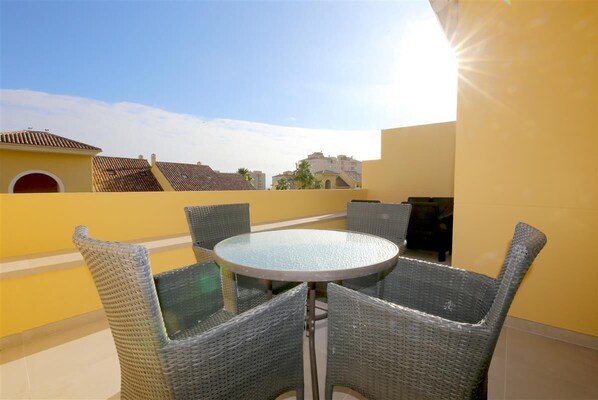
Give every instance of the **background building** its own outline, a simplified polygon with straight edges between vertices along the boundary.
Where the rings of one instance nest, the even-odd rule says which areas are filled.
[[[251,184],[255,187],[255,189],[261,190],[265,190],[266,188],[265,183],[266,185],[266,174],[261,171],[250,171],[250,175],[252,178]]]
[[[352,189],[361,187],[361,180],[362,162],[355,159],[341,154],[336,157],[330,156],[324,156],[322,152],[314,152],[305,159],[299,160],[299,162],[306,161],[310,164],[310,169],[316,179],[322,182],[322,189]],[[282,174],[273,176],[272,181],[272,188],[274,189],[276,184],[280,178],[285,177],[290,183],[290,189],[294,189],[295,185],[292,179],[293,171],[286,171]]]
[[[0,193],[7,193],[78,192],[92,192],[92,160],[102,149],[43,131],[23,130],[24,131],[6,132],[0,133]]]
[[[361,161],[356,160],[352,157],[344,155],[332,156],[324,156],[322,152],[314,152],[305,159],[299,161],[306,160],[310,165],[311,172],[318,171],[329,171],[339,173],[342,171],[353,171],[361,174],[362,170]]]
[[[279,179],[284,178],[288,181],[289,185],[289,189],[296,189],[293,179],[292,180],[293,175],[293,171],[285,171],[281,174],[275,175],[272,178],[272,189],[274,190]]]
[[[86,192],[137,192],[160,191],[201,191],[254,190],[253,186],[246,181],[237,173],[222,173],[214,170],[207,165],[160,162],[156,162],[156,156],[152,155],[151,164],[141,156],[135,158],[96,156],[102,149],[46,132],[26,130],[22,131],[0,133],[0,193]],[[261,178],[262,186],[266,177]]]

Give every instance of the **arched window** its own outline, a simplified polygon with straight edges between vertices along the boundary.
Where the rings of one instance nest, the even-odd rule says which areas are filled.
[[[8,192],[11,193],[41,193],[64,192],[64,186],[60,179],[55,175],[49,172],[36,170],[34,171],[27,171],[20,174],[15,177],[10,184]]]
[[[325,183],[325,189],[331,189],[331,182],[330,180],[326,180]]]

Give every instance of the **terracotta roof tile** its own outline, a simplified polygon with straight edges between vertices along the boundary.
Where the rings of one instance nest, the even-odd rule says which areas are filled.
[[[151,171],[151,167],[148,161],[144,159],[123,158],[119,157],[97,156],[93,158],[93,192],[128,192],[151,191],[161,191],[163,190]]]
[[[40,146],[70,149],[76,149],[98,151],[98,153],[102,149],[92,146],[66,138],[46,132],[38,131],[22,130],[24,131],[4,132],[0,133],[0,143]]]
[[[255,190],[255,187],[245,180],[240,174],[236,173],[219,173],[219,177],[218,181],[216,185],[219,188],[215,189],[210,190]]]
[[[214,191],[221,190],[254,190],[253,186],[247,182],[238,173],[222,173],[216,172],[206,165],[176,163],[166,162],[156,162],[156,165],[173,187],[175,191],[195,191],[210,190]]]
[[[166,162],[155,162],[158,168],[173,187],[175,191],[184,191],[209,190],[212,180],[216,179],[216,173],[209,166],[203,165],[189,164]]]

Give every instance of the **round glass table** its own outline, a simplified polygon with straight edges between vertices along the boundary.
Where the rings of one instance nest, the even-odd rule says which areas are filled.
[[[355,278],[380,272],[396,266],[399,250],[398,246],[389,240],[368,234],[348,231],[309,229],[287,229],[243,234],[223,240],[214,247],[215,260],[221,266],[237,274],[263,279],[294,282],[301,281],[309,283],[308,313],[307,323],[308,327],[313,398],[319,399],[315,353],[315,302],[316,296],[315,283]]]

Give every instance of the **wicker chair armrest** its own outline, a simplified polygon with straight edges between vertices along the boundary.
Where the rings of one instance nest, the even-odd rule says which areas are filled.
[[[333,385],[340,385],[355,389],[367,398],[469,398],[473,387],[478,387],[484,379],[480,366],[489,361],[488,347],[490,330],[485,324],[470,324],[457,322],[375,298],[335,284],[328,284],[328,378]],[[379,393],[387,393],[385,397]]]
[[[224,308],[219,266],[212,262],[204,262],[164,272],[154,276],[154,281],[165,325],[169,336],[179,331],[184,330]]]
[[[216,327],[197,336],[171,341],[162,349],[168,368],[165,373],[177,380],[174,384],[176,398],[272,398],[272,393],[282,393],[286,390],[303,387],[303,326],[305,318],[305,302],[307,294],[307,284],[301,284],[269,301],[239,315]],[[288,381],[288,377],[295,377],[296,386],[279,386]],[[248,390],[253,394],[249,397]]]
[[[214,254],[213,250],[202,247],[196,244],[193,244],[192,246],[196,259],[197,263],[201,263],[214,260]]]
[[[384,300],[452,320],[462,322],[475,323],[483,319],[493,303],[497,289],[497,283],[495,279],[477,273],[439,264],[408,258],[400,257],[397,266],[383,279],[380,297]]]

